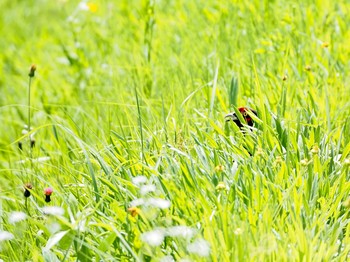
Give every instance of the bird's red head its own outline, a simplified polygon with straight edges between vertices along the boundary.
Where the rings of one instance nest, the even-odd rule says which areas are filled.
[[[247,107],[239,107],[238,110],[242,115],[247,125],[252,127],[254,123],[253,119],[251,117],[248,113],[249,112],[251,112],[257,116],[257,112],[254,110]],[[231,120],[236,123],[236,124],[240,129],[243,128],[243,124],[239,121],[239,119],[234,111],[233,113],[230,113],[225,116],[226,120],[226,122]]]

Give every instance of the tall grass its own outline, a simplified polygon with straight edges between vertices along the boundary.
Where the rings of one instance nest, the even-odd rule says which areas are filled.
[[[185,261],[314,261],[347,260],[349,253],[350,164],[349,83],[349,42],[350,4],[346,1],[249,1],[102,1],[90,2],[68,1],[5,1],[0,2],[1,49],[0,110],[0,259],[4,261],[127,261]],[[224,115],[240,106],[247,106],[258,111],[254,129],[243,134],[231,123],[224,123]],[[17,143],[28,138],[31,133],[22,133],[23,126],[27,124],[29,107],[31,132],[36,134],[35,148],[25,143],[20,151]],[[27,106],[27,69],[34,62],[37,66],[35,81],[31,82],[31,105]],[[53,188],[52,202],[45,202],[44,190],[47,186]],[[23,195],[26,183],[31,183],[30,198]]]

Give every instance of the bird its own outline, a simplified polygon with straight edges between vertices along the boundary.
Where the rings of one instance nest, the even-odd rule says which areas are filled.
[[[236,124],[243,134],[244,135],[246,134],[246,130],[243,129],[244,125],[248,125],[251,131],[254,125],[254,122],[251,116],[253,114],[256,116],[258,116],[257,111],[248,107],[239,107],[238,110],[241,114],[243,119],[245,122],[246,123],[242,123],[240,120],[240,119],[235,112],[232,112],[228,114],[225,116],[225,120],[226,122],[230,122],[231,120]],[[243,146],[251,157],[252,155],[252,149],[248,149],[250,148],[250,146],[244,145]]]
[[[244,124],[246,124],[250,127],[253,127],[254,123],[253,119],[251,117],[248,112],[251,112],[257,116],[257,111],[256,111],[253,109],[246,107],[239,107],[238,110],[242,115],[242,116],[246,123],[241,123],[241,122],[235,112],[232,112],[226,115],[225,117],[225,121],[228,122],[232,120],[241,130],[244,126]]]

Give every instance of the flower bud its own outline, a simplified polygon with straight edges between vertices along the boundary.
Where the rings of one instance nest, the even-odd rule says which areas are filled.
[[[47,203],[51,201],[51,198],[50,197],[53,192],[53,189],[49,187],[50,188],[45,188],[44,192],[45,196],[45,202],[47,202]]]
[[[310,65],[306,65],[305,67],[305,71],[311,71],[311,66]]]
[[[31,194],[30,191],[33,187],[32,188],[32,184],[28,183],[24,185],[24,195],[27,199]]]
[[[34,77],[36,69],[37,69],[35,64],[32,64],[30,68],[30,70],[28,76],[30,77]]]
[[[225,168],[223,165],[219,165],[215,167],[215,171],[218,172],[222,172],[226,169]]]
[[[30,147],[33,148],[35,147],[36,140],[33,138],[31,138],[30,143]]]

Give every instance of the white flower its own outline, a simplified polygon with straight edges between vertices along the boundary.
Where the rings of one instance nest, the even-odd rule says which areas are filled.
[[[47,224],[47,229],[49,230],[51,234],[53,234],[61,230],[61,227],[59,223],[53,223],[48,225]]]
[[[145,202],[145,200],[141,198],[140,199],[136,199],[132,201],[131,200],[130,206],[133,207],[139,206],[144,204]]]
[[[199,239],[194,242],[190,244],[187,246],[187,250],[191,253],[197,254],[198,255],[202,257],[206,257],[209,256],[210,252],[210,248],[209,244],[206,240],[202,239]]]
[[[20,212],[17,211],[13,212],[12,212],[9,217],[9,223],[14,224],[21,221],[25,220],[27,216],[24,212]]]
[[[87,3],[85,2],[80,2],[78,6],[78,9],[86,11],[89,11],[89,7]]]
[[[151,192],[154,192],[156,189],[155,185],[143,185],[140,190],[141,195],[145,195]]]
[[[194,234],[195,233],[194,229],[191,228],[186,226],[175,226],[167,229],[167,235],[172,237],[176,237],[191,238]]]
[[[163,229],[155,229],[155,230],[143,233],[141,236],[142,241],[146,242],[147,243],[152,246],[160,246],[163,241],[165,236],[164,231]]]
[[[158,198],[150,198],[147,202],[147,204],[153,206],[163,209],[169,208],[171,204],[169,200],[162,199]]]
[[[3,241],[10,240],[14,238],[14,235],[11,233],[7,231],[0,231],[0,242]]]
[[[132,179],[132,183],[138,186],[139,185],[143,184],[147,182],[147,177],[145,176],[137,176],[133,178]]]
[[[47,215],[62,216],[64,213],[64,209],[60,207],[54,206],[47,206],[42,208],[42,212]]]
[[[241,235],[243,231],[241,228],[237,228],[234,230],[234,234],[237,235]]]
[[[173,257],[169,255],[170,256],[165,256],[160,259],[160,262],[175,262],[174,258]]]

